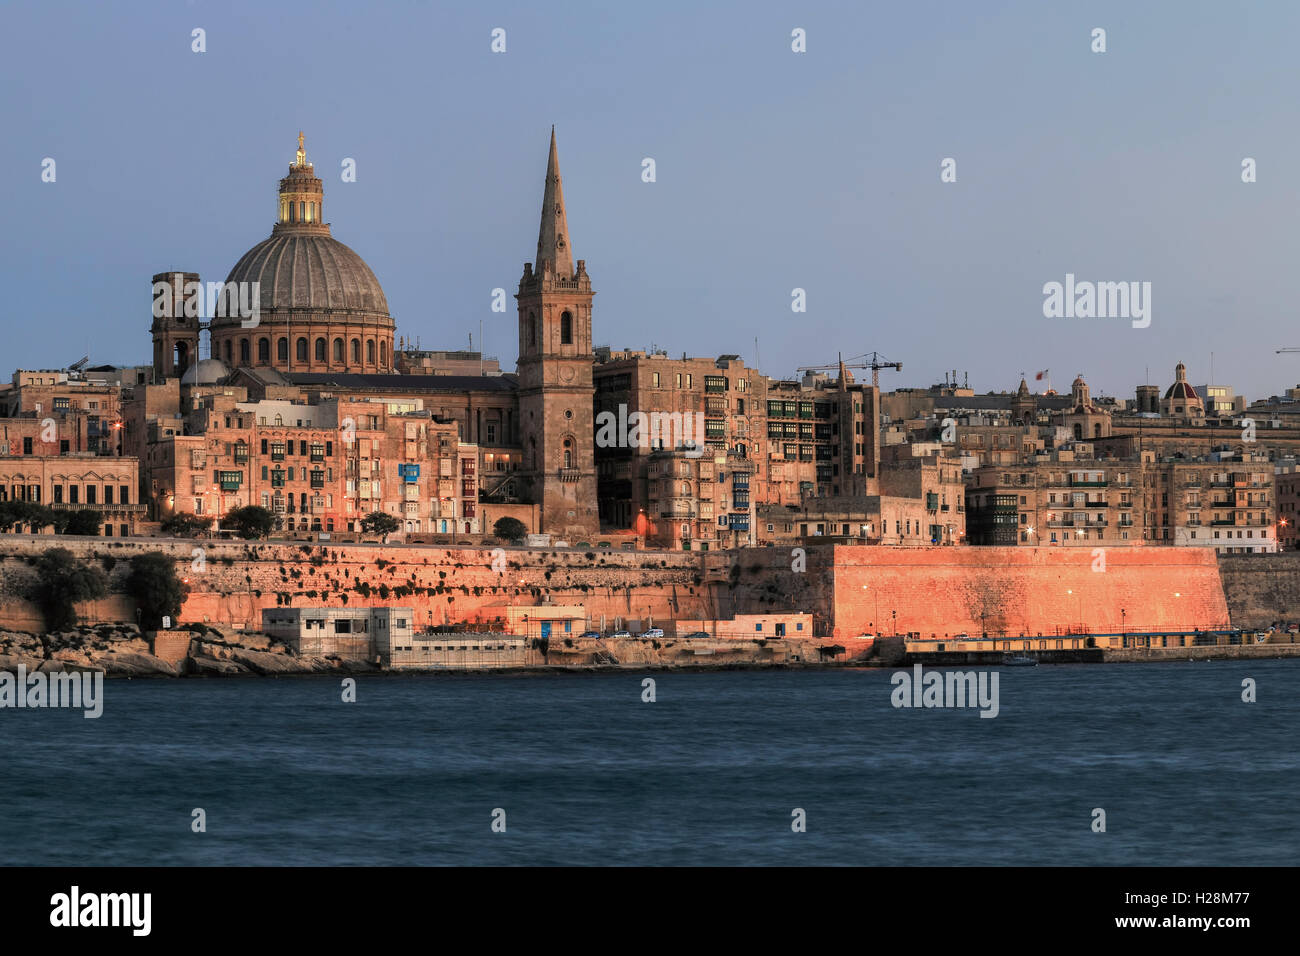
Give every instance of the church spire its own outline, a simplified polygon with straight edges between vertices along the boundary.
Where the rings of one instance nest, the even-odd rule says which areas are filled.
[[[549,270],[558,277],[567,279],[572,277],[574,272],[569,240],[554,127],[552,126],[535,269],[540,276]]]

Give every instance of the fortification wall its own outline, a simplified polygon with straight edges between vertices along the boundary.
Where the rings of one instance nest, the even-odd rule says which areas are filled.
[[[1224,554],[1219,557],[1219,567],[1234,625],[1249,628],[1266,628],[1275,622],[1300,620],[1300,552],[1284,552],[1272,554]]]
[[[111,588],[120,589],[132,555],[157,550],[171,555],[191,590],[180,620],[259,630],[263,607],[363,607],[396,605],[414,607],[416,625],[493,619],[492,605],[538,603],[548,598],[557,605],[582,604],[598,625],[603,614],[609,627],[618,622],[709,616],[714,609],[702,581],[697,556],[686,552],[618,552],[503,548],[495,569],[493,548],[221,542],[169,539],[122,539],[0,535],[0,625],[23,630],[39,630],[40,613],[20,598],[35,572],[26,561],[53,546],[64,547],[107,568]],[[134,620],[130,604],[120,595],[112,595],[98,608],[84,608],[89,619],[101,611],[104,620]]]
[[[833,546],[835,636],[877,631],[942,636],[957,634],[1055,634],[1067,628],[1099,632],[1217,628],[1229,626],[1229,615],[1215,554],[1207,549],[1138,547],[1093,549],[1077,548],[898,548]]]
[[[789,610],[817,614],[818,637],[848,638],[861,633],[911,632],[942,637],[960,633],[1051,633],[1080,627],[1097,632],[1225,627],[1229,624],[1256,627],[1300,614],[1300,555],[1216,556],[1207,549],[1107,547],[1103,571],[1091,548],[912,548],[824,545],[804,549],[760,548],[726,552],[646,552],[501,549],[505,561],[494,569],[492,548],[233,542],[0,535],[0,628],[35,632],[42,629],[41,614],[21,597],[35,573],[27,561],[52,546],[65,547],[107,569],[111,587],[120,588],[131,555],[152,549],[170,554],[192,589],[180,620],[257,630],[263,608],[413,606],[417,625],[490,620],[493,605],[552,603],[585,605],[595,625],[613,627]],[[87,621],[134,621],[133,607],[121,593],[79,608]]]

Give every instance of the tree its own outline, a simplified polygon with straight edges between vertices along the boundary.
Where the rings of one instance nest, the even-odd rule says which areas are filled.
[[[257,506],[250,505],[230,510],[223,520],[223,525],[239,534],[244,539],[264,538],[274,530],[275,518],[270,510]]]
[[[62,523],[64,512],[57,512],[46,506],[37,503],[19,500],[0,501],[0,532],[9,532],[18,526],[29,525],[33,532],[54,523],[57,532]]]
[[[132,558],[129,572],[124,582],[125,590],[135,601],[140,611],[140,623],[143,630],[156,630],[162,626],[162,617],[167,616],[175,620],[179,618],[182,604],[190,590],[177,575],[174,562],[170,557],[160,552],[146,552]]]
[[[91,509],[80,509],[78,510],[58,513],[64,520],[56,522],[56,530],[63,534],[95,536],[99,535],[102,522],[102,516],[98,511]]]
[[[516,543],[523,540],[528,533],[527,526],[521,521],[513,517],[503,517],[494,522],[493,533],[497,538]]]
[[[176,537],[194,537],[209,530],[212,524],[212,518],[182,512],[178,512],[170,516],[161,522],[160,529],[166,535]]]
[[[77,624],[76,602],[101,598],[107,591],[106,574],[97,566],[80,561],[67,548],[52,548],[43,553],[35,564],[38,581],[31,595],[45,616],[47,629],[51,631],[69,630]]]
[[[382,511],[374,511],[365,516],[362,520],[361,525],[363,532],[378,534],[386,536],[398,530],[401,526],[398,519]]]

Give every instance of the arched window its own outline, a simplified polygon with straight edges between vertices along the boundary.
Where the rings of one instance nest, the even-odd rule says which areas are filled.
[[[563,452],[564,468],[568,469],[573,467],[573,460],[572,443],[569,439],[565,439],[563,443]]]
[[[244,338],[239,341],[239,360],[242,365],[247,365],[250,361],[250,344],[248,339]]]
[[[277,344],[277,361],[288,361],[288,339],[283,337],[278,339]]]
[[[534,313],[530,312],[528,318],[528,346],[536,346],[537,334],[537,321]]]
[[[257,347],[259,364],[265,364],[270,362],[270,344],[269,339],[263,337],[258,339]]]
[[[297,340],[296,347],[296,358],[300,361],[306,362],[308,359],[308,342],[305,337],[301,337]],[[320,351],[324,351],[323,344],[323,339],[320,343],[321,346]]]
[[[387,367],[388,363],[387,349],[386,342],[381,340],[379,348],[380,356],[380,365],[383,367]]]
[[[333,342],[333,357],[335,362],[343,363],[344,357],[344,344],[342,338],[336,338]]]
[[[1074,426],[1074,436],[1076,440],[1083,440],[1083,428],[1081,424],[1076,423]]]
[[[228,365],[232,362],[232,343],[228,338],[224,344],[224,348],[225,360]]]
[[[374,340],[367,340],[366,347],[366,363],[373,365],[375,362],[375,344]]]
[[[683,482],[681,489],[682,495],[689,497],[691,493],[691,486],[689,482]]]
[[[351,346],[352,364],[361,364],[361,353],[360,340],[354,338],[351,341]]]
[[[317,338],[315,344],[315,357],[316,361],[324,362],[327,358],[327,353],[326,340],[323,338]]]
[[[572,344],[572,316],[570,312],[566,311],[561,314],[561,344]]]

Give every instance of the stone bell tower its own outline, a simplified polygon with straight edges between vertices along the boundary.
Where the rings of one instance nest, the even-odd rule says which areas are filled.
[[[199,361],[199,349],[201,321],[196,299],[187,310],[186,286],[199,283],[199,274],[184,272],[168,272],[154,275],[152,279],[153,319],[151,329],[153,344],[153,367],[155,383],[161,383],[165,378],[182,376],[188,367]]]
[[[517,295],[519,315],[519,358],[518,363],[520,423],[523,446],[523,477],[531,500],[540,505],[541,530],[574,541],[599,533],[594,455],[594,400],[591,322],[593,292],[584,261],[572,259],[554,129],[551,136],[536,261],[525,264]]]

